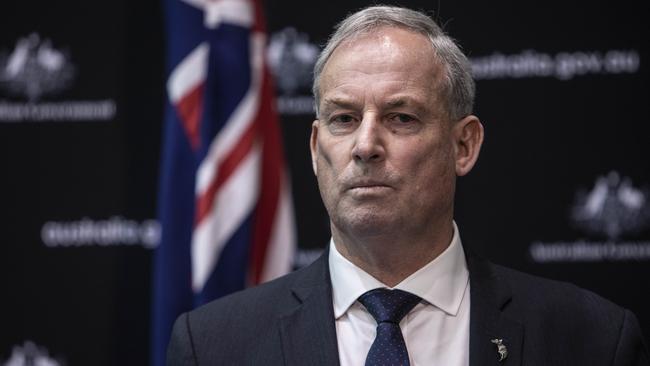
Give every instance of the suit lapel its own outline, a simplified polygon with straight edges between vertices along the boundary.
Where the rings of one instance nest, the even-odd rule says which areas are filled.
[[[506,281],[498,277],[491,264],[472,255],[468,254],[467,259],[470,275],[471,300],[470,321],[470,366],[497,365],[509,366],[520,365],[522,361],[522,349],[523,325],[505,316],[503,311],[510,303],[512,296],[511,290]],[[492,339],[500,339],[507,350],[507,357],[500,363],[497,345],[492,343]]]
[[[296,365],[335,366],[339,365],[339,361],[332,301],[331,281],[329,277],[328,254],[327,249],[320,258],[307,268],[292,288],[292,293],[297,301],[297,306],[280,319],[280,333],[286,366]],[[471,293],[470,326],[470,366],[492,365],[497,366],[521,366],[524,328],[522,324],[509,318],[503,313],[512,299],[511,289],[506,281],[498,277],[490,263],[474,256],[466,249],[470,278]],[[491,342],[494,339],[501,339],[506,347],[509,355],[500,363],[497,345]]]
[[[292,289],[292,293],[298,302],[297,307],[280,319],[280,331],[285,362],[286,365],[319,365],[324,366],[339,365],[339,361],[333,310],[331,288],[327,258],[327,250],[320,258],[305,270],[304,274],[296,283]]]

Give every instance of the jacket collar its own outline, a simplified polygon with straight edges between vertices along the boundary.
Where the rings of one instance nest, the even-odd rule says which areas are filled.
[[[298,306],[290,311],[280,319],[280,333],[286,365],[339,365],[338,353],[333,309],[331,284],[327,262],[328,251],[326,249],[322,256],[303,270],[302,276],[298,276],[291,290],[293,295],[298,302]]]
[[[298,304],[295,308],[290,310],[280,321],[280,333],[286,365],[339,365],[339,361],[333,308],[331,283],[328,266],[328,250],[326,249],[321,257],[309,266],[301,270],[302,274],[298,276],[291,290]],[[504,311],[512,302],[512,292],[508,281],[496,272],[493,264],[478,257],[465,248],[468,267],[470,274],[470,366],[499,365],[515,366],[521,365],[524,328],[522,324],[505,316]],[[491,341],[499,338],[507,349],[508,356],[500,363],[497,345]]]
[[[489,365],[520,365],[522,361],[522,352],[523,324],[508,318],[503,312],[512,302],[512,293],[508,280],[499,276],[495,269],[494,265],[475,256],[466,248],[468,266],[470,274],[470,366]],[[497,345],[492,340],[501,340],[507,351],[507,356],[503,361],[499,361],[499,355]]]

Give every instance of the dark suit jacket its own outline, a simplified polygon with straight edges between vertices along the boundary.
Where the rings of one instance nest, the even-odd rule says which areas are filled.
[[[470,316],[470,366],[485,365],[650,365],[637,320],[632,313],[592,293],[569,284],[542,279],[492,264],[468,255],[471,291]],[[168,365],[339,365],[327,253],[309,266],[269,283],[228,296],[180,316],[175,324],[167,355]],[[502,338],[509,354],[503,362],[499,362],[496,345],[490,342],[495,338]]]

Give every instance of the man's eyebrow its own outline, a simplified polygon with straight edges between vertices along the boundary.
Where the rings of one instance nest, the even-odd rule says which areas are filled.
[[[409,104],[407,100],[403,98],[396,98],[398,99],[394,99],[388,100],[385,104],[387,105],[386,106],[395,108],[396,107],[402,107],[408,104]]]
[[[327,98],[323,100],[321,110],[326,111],[331,108],[334,107],[338,107],[350,109],[355,108],[356,104],[353,100],[346,98],[335,97],[333,98]]]
[[[385,102],[385,107],[392,108],[396,108],[408,106],[412,107],[419,111],[422,111],[426,109],[423,103],[421,103],[417,98],[405,97],[401,96],[394,98],[390,99]]]

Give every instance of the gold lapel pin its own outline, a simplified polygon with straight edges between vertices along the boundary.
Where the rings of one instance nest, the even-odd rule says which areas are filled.
[[[499,354],[499,362],[501,362],[507,358],[508,354],[507,347],[503,344],[503,340],[502,339],[494,338],[496,339],[491,339],[491,343],[495,344],[497,347],[497,351]]]

